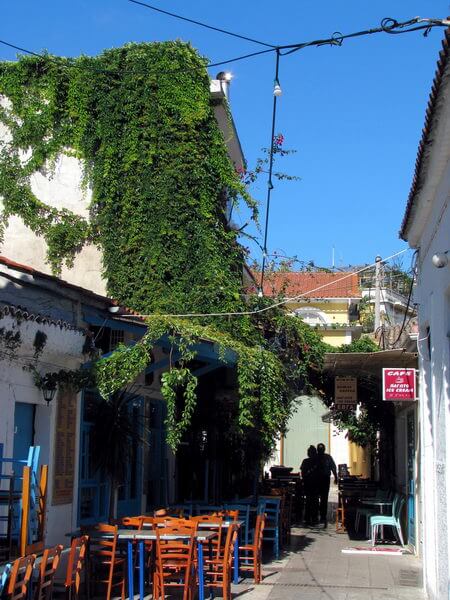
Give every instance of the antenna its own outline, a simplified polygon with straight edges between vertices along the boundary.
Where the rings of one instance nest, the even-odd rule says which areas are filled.
[[[335,247],[333,244],[332,249],[332,268],[334,271],[335,267]]]

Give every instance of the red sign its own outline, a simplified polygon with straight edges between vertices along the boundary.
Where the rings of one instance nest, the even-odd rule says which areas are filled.
[[[412,401],[416,400],[416,370],[413,368],[383,368],[383,400],[388,401]]]

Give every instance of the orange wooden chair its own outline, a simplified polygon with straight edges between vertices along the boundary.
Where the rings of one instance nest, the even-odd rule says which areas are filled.
[[[153,596],[154,600],[164,599],[166,588],[181,588],[183,592],[183,600],[192,600],[196,590],[196,583],[194,559],[196,524],[191,522],[190,526],[183,527],[176,525],[156,529],[156,550],[155,567],[153,573]],[[164,534],[186,536],[185,539],[177,539],[169,540],[163,538]]]
[[[57,569],[60,561],[61,553],[63,549],[63,545],[56,545],[56,546],[44,549],[39,569],[39,577],[34,596],[34,600],[51,600],[55,575]]]
[[[198,524],[202,523],[201,531],[214,531],[218,535],[209,542],[210,558],[216,559],[220,557],[222,549],[221,545],[222,541],[222,531],[223,517],[215,515],[204,515],[193,516],[191,520]]]
[[[145,516],[141,516],[139,517],[140,521],[140,529],[152,529],[154,526],[155,521],[155,517]]]
[[[117,524],[119,526],[128,529],[141,529],[141,517],[137,516],[139,517],[122,517]]]
[[[223,555],[214,559],[205,559],[207,585],[210,587],[221,588],[223,600],[231,600],[231,587],[233,560],[233,551],[238,535],[238,525],[232,524],[228,527]]]
[[[6,592],[6,600],[26,600],[28,593],[28,587],[31,577],[36,556],[34,554],[19,558],[13,562],[9,576],[8,584]]]
[[[78,600],[81,586],[81,577],[86,563],[89,539],[89,536],[85,535],[72,539],[66,570],[66,575],[63,581],[54,580],[54,592],[64,593],[66,600]]]
[[[239,510],[229,509],[224,509],[224,510],[213,512],[213,516],[220,516],[224,518],[222,519],[229,519],[235,521],[237,521],[239,517]]]
[[[105,600],[111,600],[113,590],[119,588],[122,600],[125,598],[125,558],[117,554],[117,533],[118,529],[117,525],[102,524],[98,524],[90,540],[90,556],[92,568],[93,584],[106,585],[106,593]]]
[[[240,570],[247,571],[253,571],[254,582],[258,585],[261,581],[262,544],[263,540],[263,535],[265,523],[265,514],[259,514],[257,516],[254,534],[253,543],[248,545],[239,546],[240,559],[239,557]]]

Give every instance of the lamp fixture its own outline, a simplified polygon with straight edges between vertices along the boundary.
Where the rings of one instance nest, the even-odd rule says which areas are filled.
[[[274,82],[273,96],[280,97],[282,94],[282,90],[278,79],[275,79]]]
[[[216,79],[222,81],[226,81],[224,82],[230,83],[233,77],[233,74],[229,71],[221,71],[216,75]]]
[[[441,268],[446,267],[449,261],[448,256],[448,251],[443,252],[435,253],[432,257],[432,264],[437,268]]]
[[[42,388],[42,391],[44,399],[48,406],[53,399],[55,395],[56,391],[56,385],[55,387],[46,385],[46,386]]]

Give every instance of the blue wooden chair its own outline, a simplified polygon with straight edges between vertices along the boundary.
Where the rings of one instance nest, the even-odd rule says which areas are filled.
[[[4,456],[4,446],[0,442],[0,487],[2,481],[7,480],[9,484],[10,496],[14,497],[16,492],[20,491],[22,487],[22,470],[24,466],[31,467],[30,506],[29,521],[27,525],[28,536],[28,543],[32,543],[37,538],[38,526],[38,473],[40,450],[40,446],[30,446],[27,457],[22,459],[17,459]],[[21,501],[9,501],[8,514],[0,516],[0,522],[7,523],[8,530],[7,535],[14,539],[18,539],[21,524],[20,517],[22,510]],[[10,465],[12,473],[6,473],[5,465]]]
[[[239,510],[239,520],[245,521],[240,528],[239,534],[241,542],[245,545],[249,545],[250,533],[249,529],[250,525],[250,504],[225,503],[223,506],[224,510]]]
[[[377,535],[382,527],[389,526],[394,529],[402,546],[404,546],[403,536],[400,519],[402,511],[406,501],[405,496],[396,493],[392,506],[392,515],[374,515],[370,517],[370,522],[372,546],[375,546]]]
[[[9,574],[10,574],[11,569],[11,565],[12,564],[8,563],[4,565],[3,571],[0,577],[0,597],[2,597],[3,590],[5,589]]]
[[[196,515],[202,515],[212,513],[218,511],[223,510],[223,505],[209,505],[197,504],[195,507],[195,511]]]
[[[258,514],[266,514],[266,520],[264,530],[263,540],[273,542],[273,550],[275,558],[278,559],[280,554],[280,513],[281,497],[265,497],[259,499],[258,506]]]

